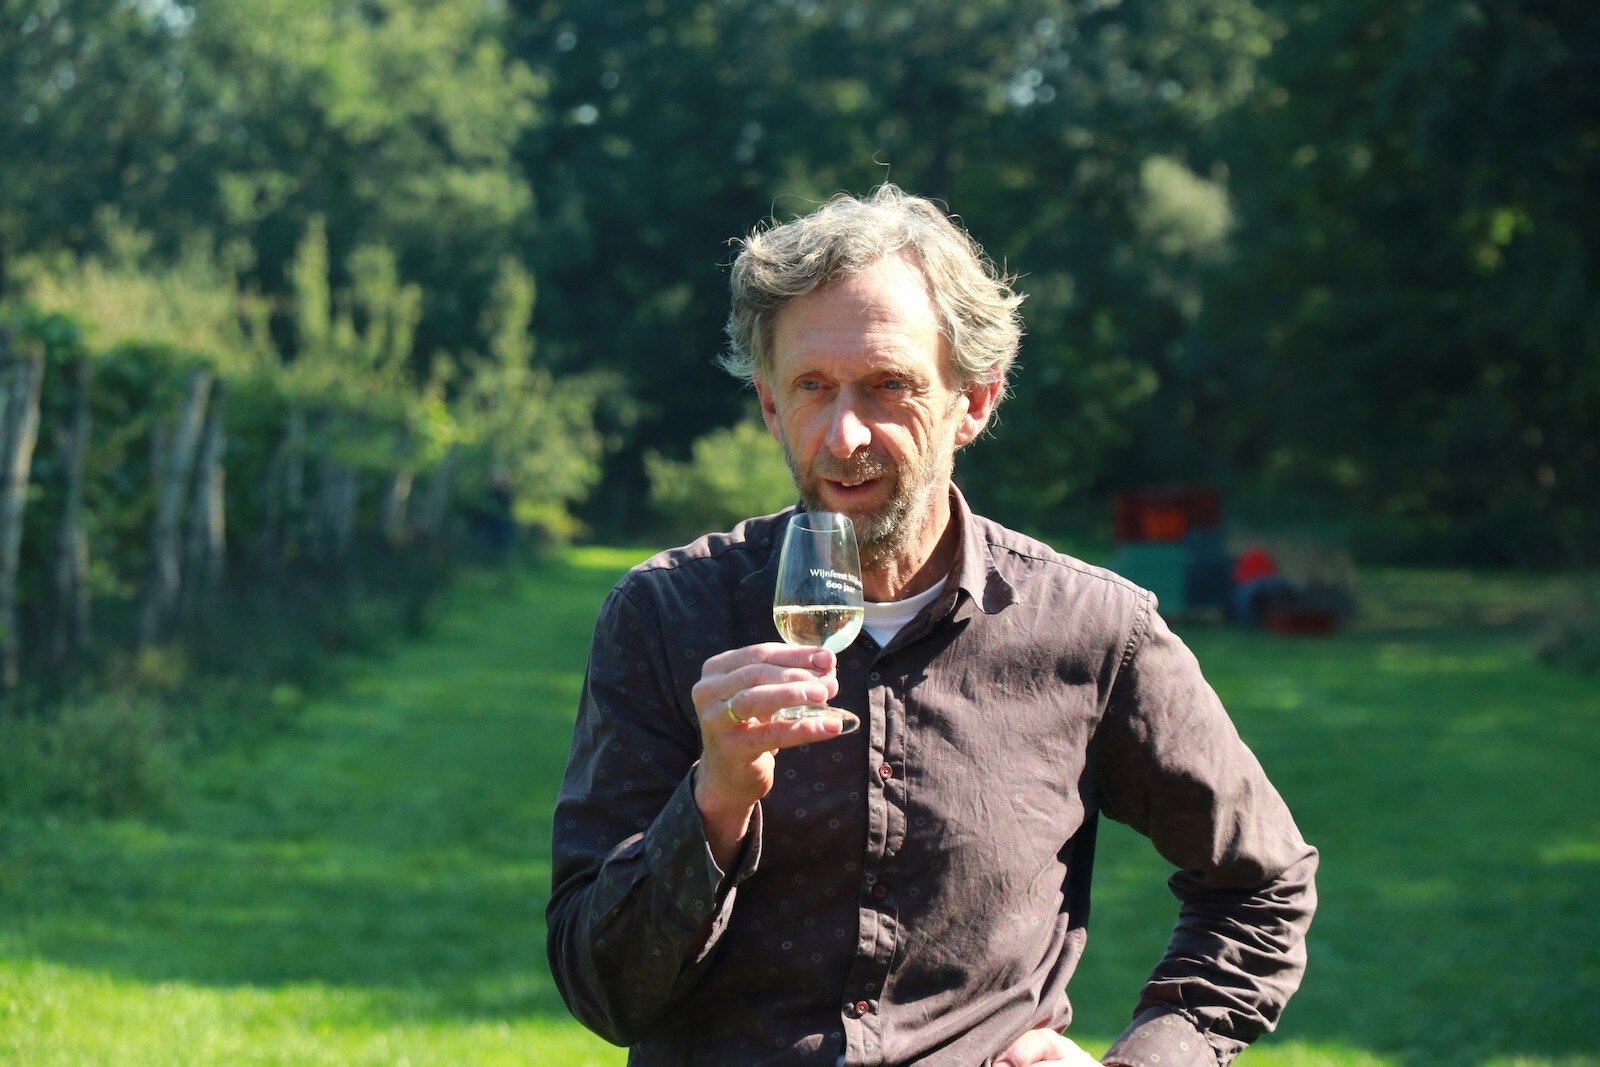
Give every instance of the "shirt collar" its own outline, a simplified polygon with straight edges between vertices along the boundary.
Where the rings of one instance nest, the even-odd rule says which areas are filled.
[[[957,524],[960,540],[953,574],[955,589],[965,592],[984,614],[995,614],[1018,601],[1017,589],[1000,572],[995,562],[991,544],[984,530],[957,487],[952,483],[950,492],[952,520]]]

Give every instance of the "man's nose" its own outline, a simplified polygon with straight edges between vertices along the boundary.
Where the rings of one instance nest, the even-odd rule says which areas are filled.
[[[841,397],[835,407],[827,438],[827,446],[836,457],[842,459],[847,458],[871,442],[871,431],[861,418],[848,398]]]

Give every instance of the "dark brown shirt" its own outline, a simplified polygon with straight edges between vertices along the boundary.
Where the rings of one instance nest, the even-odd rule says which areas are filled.
[[[690,691],[711,654],[777,638],[770,613],[782,516],[757,519],[640,564],[612,590],[597,625],[568,768],[556,809],[548,949],[556,982],[574,1015],[610,1041],[631,1046],[630,1064],[730,1067],[759,1064],[986,1064],[1025,1030],[1071,1022],[1066,988],[1084,948],[1095,813],[1102,812],[1141,831],[1178,870],[1170,882],[1181,906],[1174,935],[1107,1062],[1173,1067],[1223,1063],[1273,1023],[1301,977],[1317,859],[1186,649],[1160,619],[1150,593],[975,515],[952,493],[962,546],[945,593],[881,649],[865,633],[839,656],[839,704],[862,717],[859,733],[778,753],[776,786],[762,802],[737,869],[722,873],[711,858],[690,785],[701,742]]]

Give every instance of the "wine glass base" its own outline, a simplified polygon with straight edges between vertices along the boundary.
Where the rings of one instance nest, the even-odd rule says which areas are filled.
[[[780,709],[773,717],[778,721],[795,721],[830,718],[835,719],[841,723],[840,735],[854,732],[860,728],[860,720],[854,713],[833,707],[823,706],[805,706]]]

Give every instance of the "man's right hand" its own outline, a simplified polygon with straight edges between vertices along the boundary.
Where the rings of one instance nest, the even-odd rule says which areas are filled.
[[[767,643],[727,651],[707,660],[692,693],[700,724],[703,750],[695,781],[695,796],[714,859],[724,871],[730,869],[747,834],[752,810],[773,786],[777,750],[836,737],[840,732],[840,722],[828,717],[776,722],[771,717],[785,707],[822,704],[838,694],[835,654],[820,648]]]

